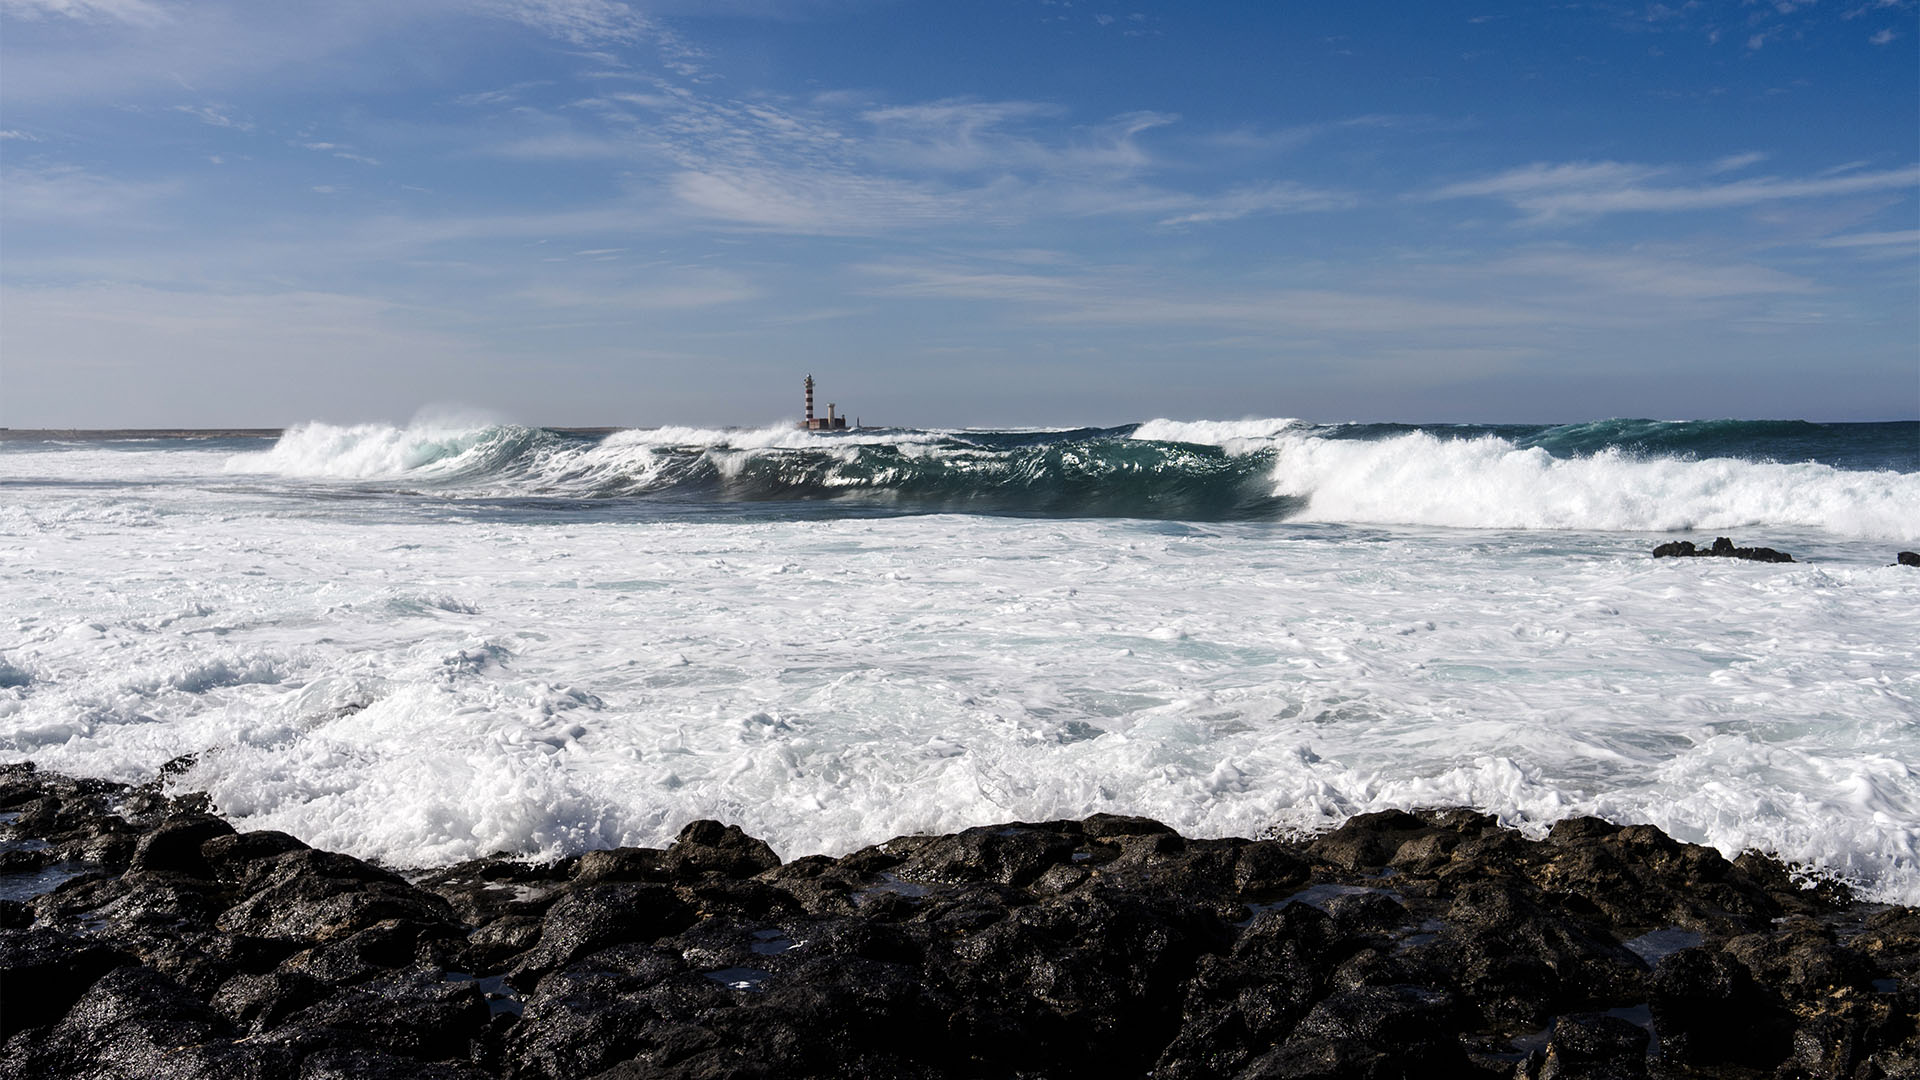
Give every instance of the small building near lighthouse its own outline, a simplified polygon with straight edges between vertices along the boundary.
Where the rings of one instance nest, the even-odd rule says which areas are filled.
[[[844,430],[848,428],[847,418],[843,415],[836,415],[836,404],[830,402],[827,407],[827,415],[823,417],[815,417],[814,398],[815,381],[810,374],[805,377],[805,419],[797,426],[803,430]]]

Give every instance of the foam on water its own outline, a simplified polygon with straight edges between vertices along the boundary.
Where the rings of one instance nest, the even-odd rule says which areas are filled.
[[[1335,431],[1288,420],[1193,422],[1154,420],[1139,425],[1132,438],[1216,445],[1237,456],[1271,451],[1275,494],[1306,500],[1297,517],[1305,520],[1476,528],[1672,531],[1804,526],[1846,536],[1904,540],[1920,535],[1920,473],[1879,470],[1844,470],[1818,462],[1753,461],[1730,457],[1651,456],[1611,446],[1572,456],[1557,456],[1541,445],[1521,446],[1502,436],[1452,437],[1420,429],[1372,439],[1328,437]],[[1644,438],[1647,428],[1686,425],[1610,422],[1552,430],[1552,441],[1577,445],[1593,441],[1587,428],[1603,428],[1615,438]]]
[[[227,471],[295,479],[402,481],[451,496],[604,498],[672,494],[743,501],[855,499],[903,510],[963,509],[1073,516],[1137,516],[1208,520],[1277,519],[1473,528],[1656,532],[1804,527],[1839,536],[1905,541],[1920,534],[1920,472],[1721,456],[1653,454],[1634,449],[1658,438],[1684,447],[1746,445],[1779,427],[1787,449],[1813,445],[1803,426],[1728,422],[1682,425],[1623,421],[1473,434],[1481,429],[1408,429],[1391,425],[1321,427],[1290,419],[1192,422],[1157,419],[1129,428],[1013,433],[869,429],[823,435],[786,426],[735,430],[672,428],[623,431],[595,440],[514,426],[308,424],[292,429],[267,451],[233,456]]]
[[[679,426],[615,431],[598,441],[566,441],[539,430],[509,425],[479,425],[457,422],[418,421],[403,427],[386,424],[335,425],[313,422],[290,428],[266,451],[235,455],[225,464],[228,471],[302,478],[389,479],[404,477],[438,478],[503,468],[518,453],[532,459],[531,473],[556,479],[653,461],[650,451],[667,448],[700,451],[812,450],[868,445],[925,445],[942,439],[941,433],[867,429],[828,433],[803,431],[790,424],[758,429],[710,429]]]
[[[1304,518],[1328,521],[1413,524],[1482,528],[1678,531],[1801,526],[1849,536],[1902,540],[1920,534],[1920,474],[1887,471],[1845,471],[1814,462],[1788,464],[1730,459],[1641,458],[1611,449],[1580,457],[1559,458],[1538,447],[1521,449],[1501,438],[1442,439],[1423,431],[1381,441],[1349,441],[1293,436],[1276,440],[1276,492],[1308,499]]]
[[[1315,827],[1385,806],[1473,804],[1532,830],[1578,812],[1651,823],[1732,854],[1753,846],[1861,881],[1875,898],[1920,902],[1920,671],[1920,576],[1839,528],[1769,524],[1759,536],[1808,560],[1792,566],[1647,559],[1648,537],[1633,532],[1462,530],[1291,522],[1188,523],[938,515],[810,521],[472,510],[441,498],[340,499],[280,473],[223,472],[224,459],[195,451],[81,451],[0,457],[0,477],[17,477],[0,523],[0,749],[52,768],[140,781],[179,753],[201,755],[182,783],[205,790],[244,827],[285,829],[313,843],[405,865],[439,864],[501,849],[542,856],[613,844],[662,844],[697,816],[737,822],[787,856],[848,850],[902,833],[1105,811],[1148,814],[1200,836]],[[662,448],[641,438],[594,442],[546,436],[513,451],[518,475],[624,477]],[[1494,489],[1559,467],[1475,438],[1424,448],[1393,439],[1348,442],[1384,470],[1421,452],[1485,466]],[[404,462],[387,433],[346,448],[350,461]],[[1601,456],[1558,460],[1601,472],[1635,465]],[[1322,474],[1365,466],[1328,450]],[[1274,469],[1297,456],[1281,427]],[[453,438],[447,460],[484,445]]]
[[[1301,421],[1287,418],[1271,419],[1249,419],[1234,421],[1180,421],[1158,418],[1139,424],[1129,437],[1139,440],[1204,444],[1220,446],[1233,453],[1249,453],[1271,448],[1275,440],[1287,432],[1306,426]]]
[[[374,479],[414,475],[432,477],[476,473],[498,465],[515,449],[529,441],[534,433],[526,429],[424,421],[402,428],[380,423],[341,426],[312,422],[290,428],[267,451],[232,456],[225,465],[228,472],[259,473],[302,478]]]

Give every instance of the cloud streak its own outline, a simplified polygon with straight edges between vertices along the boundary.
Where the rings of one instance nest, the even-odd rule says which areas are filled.
[[[146,0],[0,0],[0,14],[31,19],[61,17],[84,21],[120,22],[136,26],[153,26],[172,21],[173,16],[161,6]]]
[[[485,0],[478,6],[481,11],[518,22],[553,37],[581,45],[639,42],[650,36],[656,28],[652,20],[629,5],[615,0]]]
[[[1146,134],[1179,122],[1169,113],[1137,110],[1083,125],[1063,125],[1064,106],[1027,100],[956,100],[876,105],[847,94],[817,94],[809,102],[730,99],[662,83],[647,94],[601,94],[578,104],[624,134],[546,132],[503,143],[495,152],[509,155],[671,161],[679,167],[654,177],[674,205],[695,221],[749,230],[821,235],[863,235],[961,225],[1000,227],[1046,218],[1135,217],[1169,227],[1201,226],[1265,214],[1323,212],[1357,205],[1355,195],[1278,178],[1203,196],[1153,182],[1170,169],[1143,140]]]
[[[1831,237],[1819,241],[1817,246],[1828,248],[1899,247],[1920,248],[1920,230],[1901,230],[1854,234]]]
[[[251,132],[255,126],[252,122],[235,118],[227,107],[219,106],[210,106],[176,105],[171,107],[172,111],[191,116],[210,126],[227,128],[243,132]]]
[[[1611,214],[1707,211],[1751,206],[1776,201],[1826,198],[1920,188],[1920,165],[1799,179],[1770,177],[1691,185],[1661,185],[1649,182],[1674,171],[1668,168],[1612,162],[1530,165],[1484,178],[1447,185],[1422,196],[1429,201],[1490,197],[1507,203],[1536,223],[1575,221]]]
[[[1282,181],[1237,188],[1212,199],[1198,200],[1201,204],[1194,209],[1162,219],[1160,225],[1171,226],[1215,224],[1263,214],[1320,212],[1347,209],[1358,205],[1359,200],[1353,194],[1313,188],[1302,184]]]
[[[1036,266],[991,259],[899,259],[863,264],[855,269],[875,282],[865,293],[879,299],[944,300],[999,305],[1021,323],[1093,329],[1204,328],[1426,348],[1441,340],[1538,345],[1569,328],[1612,328],[1703,324],[1764,313],[1788,298],[1814,305],[1827,290],[1811,279],[1754,263],[1721,261],[1684,250],[1590,252],[1566,248],[1524,251],[1478,260],[1416,263],[1387,274],[1352,275],[1323,287],[1236,287],[1204,292],[1172,286],[1147,266]]]
[[[1502,273],[1526,278],[1553,277],[1571,281],[1588,288],[1629,295],[1672,300],[1707,300],[1740,297],[1805,294],[1820,291],[1810,280],[1770,268],[1756,265],[1712,265],[1683,257],[1602,253],[1554,252],[1525,254],[1499,261],[1493,268]]]
[[[0,176],[0,206],[8,223],[57,223],[68,226],[96,223],[118,227],[128,224],[132,212],[178,191],[179,185],[169,182],[144,182],[110,179],[72,165],[41,164],[7,169]]]

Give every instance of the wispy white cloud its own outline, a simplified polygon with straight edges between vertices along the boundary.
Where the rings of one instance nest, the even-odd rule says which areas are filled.
[[[852,269],[882,281],[866,291],[871,295],[895,298],[924,298],[1024,302],[1051,301],[1084,298],[1098,291],[1100,284],[1061,274],[1013,272],[976,261],[900,259],[859,265]]]
[[[172,111],[191,116],[211,126],[233,129],[243,132],[251,132],[255,126],[252,122],[234,117],[228,107],[215,105],[176,105],[171,107]]]
[[[1540,223],[1627,212],[1669,212],[1726,209],[1782,200],[1823,198],[1920,187],[1920,165],[1800,179],[1765,177],[1711,184],[1655,185],[1647,182],[1674,169],[1610,162],[1557,165],[1533,164],[1481,179],[1447,185],[1424,196],[1432,200],[1480,197],[1500,198]]]
[[[1210,147],[1258,153],[1283,153],[1296,150],[1314,141],[1345,131],[1369,129],[1410,129],[1421,130],[1454,129],[1471,126],[1470,122],[1456,119],[1444,120],[1428,116],[1380,114],[1366,114],[1337,120],[1270,129],[1242,127],[1211,133],[1198,137],[1197,142]]]
[[[1887,9],[1911,5],[1914,0],[1868,0],[1870,1],[1851,8],[1842,13],[1841,17],[1845,20],[1850,20]]]
[[[679,103],[680,98],[673,94],[662,93],[618,92],[606,94],[605,98],[610,101],[639,106],[649,109],[660,109],[669,108]],[[591,100],[578,103],[584,105],[592,104]]]
[[[349,55],[351,43],[409,33],[456,8],[466,18],[504,19],[574,45],[592,69],[638,85],[625,89],[612,86],[560,107],[534,107],[530,91],[553,82],[529,78],[439,101],[504,111],[459,153],[548,162],[606,162],[622,169],[608,178],[620,204],[675,210],[681,224],[802,234],[856,235],[964,224],[1003,226],[1050,217],[1113,216],[1190,227],[1266,214],[1308,212],[1350,205],[1353,198],[1280,176],[1202,194],[1191,191],[1192,145],[1170,152],[1156,134],[1178,122],[1170,112],[1142,110],[1073,123],[1065,106],[1045,101],[952,99],[888,102],[857,92],[816,91],[804,97],[732,94],[699,69],[703,56],[653,13],[654,6],[610,0],[484,0],[389,11],[383,5],[350,5],[308,32],[308,18],[271,19],[257,8],[214,1],[205,14],[170,30],[182,39],[166,47],[195,83],[207,70],[186,60],[206,52],[209,64],[231,66],[246,56],[280,67],[330,54]],[[207,124],[247,132],[254,123],[224,104],[177,105],[176,109]],[[300,141],[307,148],[371,166],[382,159],[345,143]],[[244,48],[213,48],[214,38],[236,35]],[[67,79],[66,66],[46,61],[49,79]],[[635,55],[644,48],[658,52],[660,63],[647,65]],[[143,56],[128,39],[122,51]]]
[[[126,225],[132,212],[176,191],[179,185],[170,182],[126,181],[103,177],[76,166],[52,164],[8,168],[0,176],[0,207],[9,223],[48,222]]]
[[[1665,170],[1658,167],[1612,162],[1581,162],[1556,165],[1538,163],[1516,168],[1482,179],[1455,183],[1433,191],[1429,197],[1437,200],[1464,197],[1528,198],[1543,192],[1624,188],[1661,174]]]
[[[355,152],[349,148],[336,143],[320,141],[296,143],[305,149],[329,154],[334,157],[372,166],[380,165],[377,159]]]
[[[1001,101],[981,101],[949,99],[927,103],[870,108],[863,112],[862,118],[878,126],[898,125],[904,128],[958,133],[963,137],[981,130],[1000,126],[1011,120],[1058,116],[1064,111],[1060,106],[1049,103],[1017,100]]]
[[[492,152],[514,156],[631,159],[639,170],[665,159],[678,167],[656,177],[673,203],[692,219],[747,229],[819,234],[865,234],[957,224],[1000,226],[1048,217],[1131,216],[1175,226],[1208,224],[1263,214],[1323,211],[1354,205],[1354,196],[1279,178],[1203,196],[1159,185],[1152,178],[1186,169],[1189,158],[1170,169],[1143,140],[1147,133],[1177,122],[1171,113],[1133,111],[1090,124],[1064,125],[1065,108],[1046,102],[957,100],[875,105],[849,94],[818,94],[805,101],[741,100],[664,84],[640,95],[602,94],[575,104],[605,120],[608,132],[546,131],[501,143]]]
[[[1096,124],[1060,130],[1057,126],[1044,139],[1027,126],[1036,121],[1057,121],[1067,113],[1061,105],[1029,101],[946,101],[868,109],[856,118],[864,125],[840,131],[840,138],[850,138],[860,158],[884,168],[941,173],[1008,173],[1055,176],[1126,175],[1155,165],[1154,155],[1138,141],[1143,133],[1176,123],[1179,117],[1165,112],[1139,111],[1121,114]]]
[[[1709,46],[1724,40],[1743,42],[1748,53],[1776,47],[1805,47],[1824,38],[1816,24],[1834,18],[1845,21],[1913,5],[1913,0],[1874,0],[1841,8],[1813,0],[1744,0],[1740,3],[1705,3],[1695,0],[1678,3],[1654,3],[1639,11],[1632,5],[1597,5],[1592,10],[1611,13],[1616,26],[1633,33],[1658,32],[1703,34]]]
[[[1029,137],[1008,131],[1009,126],[1063,114],[1058,105],[1027,101],[948,101],[867,109],[859,117],[873,132],[863,149],[866,156],[895,166],[946,172],[964,172],[1017,167],[1044,167],[1057,163],[1057,151]]]
[[[151,26],[171,21],[174,16],[163,7],[148,0],[0,0],[0,14],[31,19],[51,17],[64,17],[80,20],[121,22],[139,26]]]
[[[635,8],[618,0],[481,0],[480,10],[517,21],[551,36],[583,45],[602,43],[634,43],[646,37],[656,28],[654,22]]]
[[[0,140],[18,140],[32,142],[40,142],[39,137],[24,131],[10,129],[0,130]]]
[[[1881,46],[1892,43],[1899,35],[1890,28],[1885,28],[1870,36],[1869,41],[1872,45]]]
[[[1769,155],[1762,152],[1745,152],[1725,156],[1715,161],[1708,169],[1709,174],[1717,174],[1740,171],[1766,160]]]
[[[1318,189],[1292,182],[1271,182],[1238,188],[1209,199],[1195,199],[1200,205],[1194,209],[1165,218],[1159,224],[1167,226],[1219,223],[1264,214],[1319,212],[1350,208],[1358,203],[1357,197],[1347,193]]]
[[[700,51],[638,5],[612,0],[411,0],[407,3],[342,0],[317,4],[260,3],[255,0],[0,0],[0,10],[19,24],[6,35],[9,96],[11,103],[65,100],[121,101],[163,87],[191,86],[197,92],[238,91],[263,85],[321,87],[397,81],[388,49],[404,41],[421,58],[443,55],[477,30],[531,37],[527,30],[587,50],[601,49],[608,65],[631,72],[636,51],[651,51],[660,66],[689,78],[702,78]],[[50,33],[45,29],[55,21],[84,23],[83,33]],[[423,60],[415,78],[449,66],[437,60]]]
[[[658,52],[663,66],[685,78],[702,79],[705,52],[665,24],[634,5],[617,0],[480,0],[479,11],[519,22],[549,36],[584,47],[600,47],[605,50],[595,56],[617,70],[625,65],[612,48],[650,42]]]
[[[12,107],[55,101],[127,102],[165,100],[185,86],[197,95],[222,92],[247,93],[264,79],[282,83],[288,80],[353,79],[356,56],[369,53],[368,43],[403,33],[427,16],[416,11],[428,5],[378,5],[343,2],[322,5],[245,3],[232,0],[194,0],[190,3],[117,3],[86,6],[56,31],[47,18],[33,19],[37,26],[15,23],[2,37]],[[44,5],[0,0],[9,14]],[[218,125],[217,112],[200,113],[190,106],[185,110]]]
[[[551,80],[526,80],[508,86],[486,91],[479,91],[458,95],[451,99],[453,104],[464,106],[482,106],[510,104],[521,99],[527,91],[551,85]]]
[[[1490,268],[1498,273],[1531,278],[1550,277],[1574,281],[1584,288],[1629,295],[1680,300],[1703,300],[1742,297],[1812,293],[1820,291],[1813,281],[1767,267],[1747,264],[1715,264],[1669,255],[1569,252],[1528,253],[1499,261]]]
[[[1920,248],[1920,230],[1900,230],[1851,234],[1826,238],[1817,242],[1817,246],[1828,248],[1856,248],[1891,247]]]
[[[682,205],[698,216],[745,226],[802,233],[868,233],[909,226],[949,223],[963,216],[961,204],[908,182],[833,171],[686,171],[671,178],[671,191]]]
[[[1818,177],[1836,176],[1846,173],[1856,172],[1870,167],[1872,162],[1864,160],[1855,160],[1828,167],[1814,174]]]

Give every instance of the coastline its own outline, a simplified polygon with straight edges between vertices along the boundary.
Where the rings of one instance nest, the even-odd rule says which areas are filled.
[[[1646,827],[1572,818],[1533,841],[1467,809],[1375,813],[1311,838],[1190,840],[1150,820],[1109,815],[900,838],[844,856],[780,860],[766,844],[719,822],[692,822],[670,848],[595,851],[539,866],[500,856],[402,874],[271,832],[235,833],[200,794],[165,794],[166,774],[140,787],[58,776],[23,763],[0,768],[0,1068],[19,1076],[1098,1076],[1907,1076],[1920,1068],[1920,910],[1859,902],[1836,884],[1808,886],[1776,860],[1750,853],[1733,860]]]

